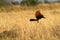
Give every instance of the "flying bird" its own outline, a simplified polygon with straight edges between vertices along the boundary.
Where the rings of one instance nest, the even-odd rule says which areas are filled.
[[[44,18],[45,18],[38,9],[35,14],[36,19],[30,19],[30,21],[35,21],[39,22],[39,19]]]
[[[39,23],[39,19],[44,18],[45,18],[38,9],[35,14],[36,19]]]

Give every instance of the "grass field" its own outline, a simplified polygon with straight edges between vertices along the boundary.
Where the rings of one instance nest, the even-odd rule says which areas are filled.
[[[33,6],[29,7],[25,6],[23,7],[22,5],[22,7],[18,5],[16,6],[17,5],[13,6],[6,7],[4,8],[5,7],[0,8],[0,40],[60,40],[60,3],[54,3],[50,4],[40,4],[36,6],[31,7]],[[29,21],[29,20],[33,18],[35,18],[35,12],[38,10],[42,11],[41,12],[45,17],[45,19],[43,19],[43,18],[39,20],[39,23],[35,22],[37,21],[31,21],[33,22]]]

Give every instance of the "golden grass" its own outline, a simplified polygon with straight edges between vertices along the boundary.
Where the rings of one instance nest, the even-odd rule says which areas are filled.
[[[1,40],[60,40],[60,4],[59,3],[55,3],[55,4],[40,4],[35,7],[25,7],[24,8],[23,7],[21,8],[21,6],[14,6],[10,8],[13,8],[13,10],[11,12],[6,12],[6,10],[3,12],[0,13],[0,34],[1,35],[0,38]],[[40,10],[42,14],[46,17],[45,19],[42,18],[41,20],[39,20],[39,23],[36,22],[36,21],[31,22],[29,21],[31,18],[35,18],[35,15],[34,14],[35,14],[36,10]],[[7,35],[9,33],[9,31],[13,30],[16,31],[17,35],[19,35],[17,37],[14,38],[13,37],[8,37],[9,35]],[[7,33],[4,35],[4,31],[7,31]],[[3,34],[4,36],[7,35],[6,37],[4,37],[2,36]],[[14,9],[14,8],[16,8]],[[17,9],[17,8],[19,8]],[[25,9],[25,10],[24,9]],[[13,32],[13,31],[12,31]],[[13,33],[12,33],[13,34]],[[2,35],[1,34],[2,34]],[[11,34],[10,34],[11,35]],[[1,38],[2,37],[2,38]]]

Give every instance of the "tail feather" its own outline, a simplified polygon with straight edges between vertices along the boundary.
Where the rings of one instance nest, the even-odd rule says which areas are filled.
[[[37,21],[37,19],[30,19],[30,21]]]
[[[37,21],[39,24],[39,20],[35,19],[30,19],[30,21]]]

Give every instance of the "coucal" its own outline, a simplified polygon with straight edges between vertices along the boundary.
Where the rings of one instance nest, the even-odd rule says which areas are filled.
[[[36,10],[35,16],[37,21],[39,21],[39,19],[44,18],[45,18],[41,13],[39,10],[37,12]]]
[[[30,21],[35,21],[39,22],[39,19],[44,18],[45,18],[38,9],[35,14],[36,19],[30,19]]]

